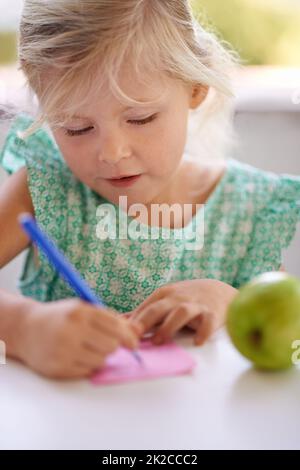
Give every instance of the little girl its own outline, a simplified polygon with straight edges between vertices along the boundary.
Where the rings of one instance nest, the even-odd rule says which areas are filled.
[[[4,266],[24,249],[29,248],[19,284],[23,297],[0,291],[0,338],[6,342],[7,352],[40,373],[52,377],[79,377],[87,375],[104,364],[106,356],[121,345],[134,349],[145,332],[153,331],[153,342],[159,344],[169,340],[184,327],[192,328],[196,344],[201,344],[224,322],[227,307],[239,287],[260,273],[281,269],[281,251],[289,245],[300,217],[300,178],[264,172],[226,156],[225,143],[229,128],[231,95],[230,78],[234,63],[233,57],[213,36],[202,29],[193,17],[187,0],[50,0],[25,0],[20,27],[19,50],[20,66],[39,105],[36,116],[20,111],[10,128],[0,158],[3,166],[11,175],[0,189],[0,266]],[[99,309],[79,300],[41,254],[36,252],[17,223],[17,215],[24,211],[34,214],[38,222],[81,273],[109,308]],[[197,148],[192,151],[187,148],[192,119],[199,118],[200,125],[196,130]],[[127,224],[126,236],[120,236],[120,226]]]

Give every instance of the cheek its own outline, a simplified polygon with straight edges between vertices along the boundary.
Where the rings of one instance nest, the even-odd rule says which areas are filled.
[[[64,136],[56,135],[54,134],[56,142],[58,145],[66,163],[74,174],[78,176],[83,175],[87,172],[88,168],[87,161],[88,151],[85,144],[84,148],[80,143],[75,137],[73,143],[72,138],[69,139]]]
[[[187,128],[186,122],[181,119],[170,120],[168,126],[162,125],[157,128],[154,134],[147,144],[148,168],[152,169],[156,174],[161,175],[172,172],[177,167],[181,160],[186,142]]]

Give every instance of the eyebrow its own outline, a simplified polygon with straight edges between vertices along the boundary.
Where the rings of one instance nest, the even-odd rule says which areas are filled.
[[[72,116],[71,119],[90,119],[88,118],[90,117],[86,116],[76,114]],[[126,111],[132,109],[136,109],[136,107],[128,107],[123,109],[125,110],[123,111]]]
[[[122,111],[126,111],[134,109],[151,108],[155,107],[162,104],[162,101],[160,100],[158,101],[149,103],[145,102],[144,103],[142,102],[141,103],[140,105],[131,106],[127,106],[122,108]],[[89,117],[78,114],[74,114],[72,117],[72,119],[89,119]],[[142,101],[143,100],[136,100],[138,101]]]

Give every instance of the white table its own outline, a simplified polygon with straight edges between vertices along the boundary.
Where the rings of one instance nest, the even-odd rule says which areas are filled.
[[[247,361],[240,356],[231,345],[225,333],[221,331],[202,348],[192,347],[190,337],[183,337],[180,341],[197,360],[197,367],[191,375],[119,385],[96,387],[85,381],[62,382],[47,380],[36,375],[21,365],[13,361],[0,366],[0,448],[5,449],[170,449],[189,449],[282,448],[300,448],[300,369],[294,369],[288,372],[272,373],[263,373],[253,370]]]

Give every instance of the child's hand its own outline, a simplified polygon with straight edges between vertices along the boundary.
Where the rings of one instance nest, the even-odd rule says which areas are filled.
[[[233,298],[237,291],[229,285],[217,280],[207,279],[201,280],[188,280],[166,285],[156,290],[141,304],[133,311],[129,321],[141,325],[142,335],[156,326],[157,328],[151,340],[156,344],[160,344],[168,341],[182,328],[187,326],[196,331],[194,339],[196,345],[200,345],[219,327],[224,323],[227,307],[229,303]]]
[[[113,312],[99,308],[76,299],[69,299],[55,302],[45,303],[34,302],[24,319],[18,357],[33,369],[46,376],[54,378],[71,378],[87,376],[97,369],[103,366],[107,355],[113,352],[121,345],[133,349],[138,346],[138,338],[135,327],[125,320],[116,316]]]

